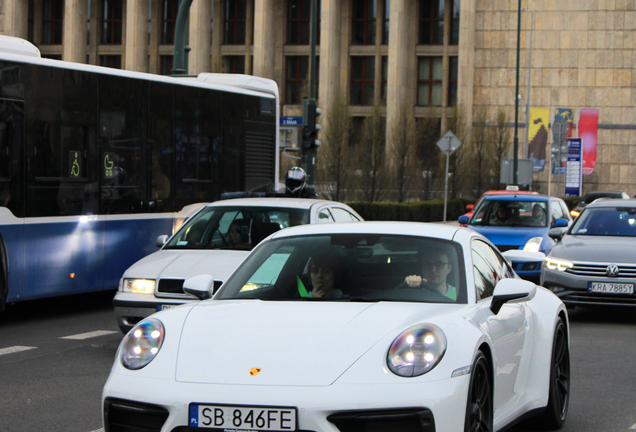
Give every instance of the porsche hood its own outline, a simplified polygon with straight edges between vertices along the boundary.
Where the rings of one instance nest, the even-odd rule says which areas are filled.
[[[387,345],[412,323],[418,323],[420,317],[432,318],[444,307],[434,304],[375,303],[235,301],[224,300],[203,302],[193,308],[187,318],[182,331],[176,368],[176,380],[182,382],[214,384],[314,386],[330,385],[367,351],[386,336],[391,338]]]

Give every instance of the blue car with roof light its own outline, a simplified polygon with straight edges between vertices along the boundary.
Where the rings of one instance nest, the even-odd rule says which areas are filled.
[[[556,227],[566,227],[570,225],[572,220],[567,207],[562,199],[544,195],[528,195],[511,193],[504,195],[487,196],[476,209],[470,220],[465,216],[459,217],[459,222],[487,237],[502,253],[511,250],[519,250],[548,253],[556,242],[547,235],[549,230]],[[512,260],[513,267],[518,275],[523,278],[536,281],[540,279],[542,261],[530,261],[516,262]]]

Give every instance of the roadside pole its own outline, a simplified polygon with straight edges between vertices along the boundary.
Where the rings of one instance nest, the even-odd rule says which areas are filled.
[[[447,218],[447,196],[448,188],[449,166],[449,161],[450,157],[455,150],[461,146],[461,142],[450,130],[437,142],[437,146],[443,151],[446,156],[445,182],[444,205],[444,209],[443,222],[446,222]]]

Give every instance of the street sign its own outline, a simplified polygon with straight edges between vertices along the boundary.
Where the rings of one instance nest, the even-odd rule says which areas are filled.
[[[448,188],[449,166],[449,161],[450,157],[454,151],[461,146],[461,142],[450,130],[437,142],[437,146],[446,154],[446,166],[444,204],[444,210],[443,221],[446,222],[447,212],[447,192]]]
[[[565,197],[577,196],[581,196],[582,186],[582,149],[583,147],[581,138],[572,138],[567,140],[568,148],[565,177]]]
[[[449,130],[437,143],[437,145],[444,153],[448,155],[452,154],[455,150],[461,146],[461,141],[454,135],[452,131]]]
[[[303,120],[302,116],[300,117],[283,117],[281,116],[279,120],[279,125],[284,126],[302,126],[302,120]]]

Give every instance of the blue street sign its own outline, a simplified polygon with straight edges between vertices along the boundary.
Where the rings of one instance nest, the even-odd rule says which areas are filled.
[[[582,155],[582,138],[567,138],[568,151],[566,164],[565,185],[565,197],[581,196],[582,184],[582,162],[583,164]]]
[[[280,117],[280,122],[278,123],[282,126],[301,126],[303,118],[301,117]]]

